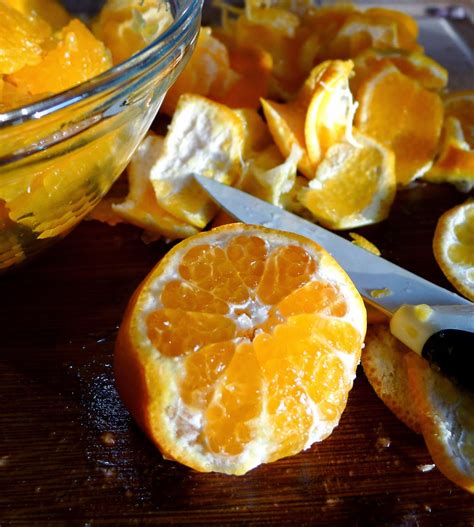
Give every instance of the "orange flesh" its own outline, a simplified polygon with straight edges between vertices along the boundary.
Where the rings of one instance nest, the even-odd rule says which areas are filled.
[[[0,56],[0,74],[9,74],[19,70],[24,66],[37,64],[41,59],[42,50],[41,45],[51,34],[52,30],[48,23],[36,17],[26,17],[5,3],[0,2],[0,48],[2,52]]]
[[[179,277],[167,283],[162,290],[160,299],[162,306],[151,313],[146,320],[148,335],[158,351],[167,356],[186,355],[179,390],[183,403],[204,415],[203,431],[198,440],[212,452],[229,455],[238,455],[252,439],[252,421],[265,411],[270,415],[272,443],[278,446],[272,454],[272,460],[297,453],[306,445],[314,418],[309,408],[311,399],[317,404],[322,419],[332,419],[343,410],[352,379],[345,379],[343,362],[333,350],[350,353],[361,347],[361,337],[350,324],[341,319],[347,313],[347,305],[337,285],[314,279],[318,262],[300,246],[271,247],[260,237],[243,235],[235,237],[224,247],[203,245],[190,248],[180,260]]]
[[[72,87],[101,73],[112,66],[110,57],[103,43],[97,40],[80,20],[72,20],[58,35],[58,39],[54,41],[52,49],[48,50],[37,64],[28,65],[8,77],[10,82],[25,89],[31,94],[57,93]]]

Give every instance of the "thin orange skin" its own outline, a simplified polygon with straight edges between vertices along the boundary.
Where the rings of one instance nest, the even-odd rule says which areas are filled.
[[[154,397],[159,397],[158,386],[159,382],[154,384],[156,391],[150,392],[150,387],[146,380],[148,368],[143,363],[139,350],[134,346],[130,336],[132,334],[130,329],[133,323],[133,311],[136,303],[142,291],[146,286],[153,270],[139,286],[131,297],[120,326],[114,349],[114,370],[116,387],[123,402],[139,426],[152,441],[162,454],[164,458],[185,463],[189,466],[190,462],[174,457],[170,451],[163,447],[163,443],[157,435],[156,430],[153,426],[153,414],[150,407]],[[197,470],[202,471],[199,467],[191,467]],[[157,265],[162,265],[165,258]]]
[[[431,368],[428,363],[416,354],[410,354],[407,359],[408,361],[408,371],[412,395],[419,411],[421,428],[426,445],[438,469],[449,479],[469,492],[474,494],[474,482],[472,477],[469,477],[459,471],[451,460],[451,453],[447,451],[444,441],[440,437],[440,431],[437,422],[438,416],[432,400],[427,392],[426,384],[428,376],[433,375]]]
[[[162,269],[166,268],[167,263],[182,246],[198,238],[207,238],[209,232],[205,231],[182,241],[170,250],[165,256],[150,272],[133,294],[126,309],[116,340],[114,352],[114,370],[116,387],[123,402],[137,423],[152,441],[166,459],[177,461],[200,472],[210,472],[214,470],[194,463],[187,457],[171,452],[167,445],[167,439],[162,431],[154,425],[159,416],[155,414],[152,407],[154,402],[162,398],[158,380],[160,376],[159,368],[152,362],[145,363],[141,355],[139,346],[135,346],[132,337],[136,331],[133,327],[133,317],[142,293],[150,284],[154,277],[160,274]],[[255,226],[237,223],[219,226],[211,232],[220,232],[231,231],[238,232],[253,230]],[[321,251],[325,252],[323,248],[316,243],[294,233],[285,233],[291,239],[312,244]],[[259,230],[263,234],[273,230],[259,226]],[[147,376],[155,379],[153,383],[147,382]],[[234,472],[235,476],[244,472]]]
[[[461,204],[448,210],[442,214],[438,220],[435,230],[432,244],[434,257],[438,265],[446,277],[450,282],[460,293],[473,302],[474,302],[474,297],[464,283],[458,279],[458,277],[449,272],[449,268],[442,255],[442,241],[444,233],[444,227],[449,221],[452,215],[455,215],[457,210],[464,205]]]
[[[149,399],[148,391],[146,385],[144,368],[139,359],[139,355],[132,343],[130,337],[130,328],[132,321],[132,314],[133,308],[145,284],[146,279],[134,292],[129,302],[122,321],[115,344],[114,355],[114,367],[116,387],[124,403],[139,424],[147,433],[151,434],[151,427],[149,421],[149,416],[145,411],[148,405]]]

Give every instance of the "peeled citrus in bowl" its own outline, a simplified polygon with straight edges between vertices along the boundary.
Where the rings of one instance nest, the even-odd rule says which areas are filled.
[[[0,272],[26,260],[69,232],[102,198],[123,170],[155,117],[167,90],[179,74],[191,55],[200,23],[201,0],[123,1],[108,0],[89,25],[65,10],[58,1],[8,0],[0,4]]]

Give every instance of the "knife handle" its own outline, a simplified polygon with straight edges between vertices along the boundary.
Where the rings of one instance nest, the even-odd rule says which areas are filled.
[[[393,315],[390,324],[391,333],[400,341],[434,365],[443,373],[460,384],[474,391],[474,304],[439,306],[428,306],[423,304],[418,306],[408,305],[403,305]]]
[[[423,347],[421,355],[445,375],[461,386],[471,391],[474,391],[474,333],[466,331],[453,329],[446,329],[438,332],[430,336]]]
[[[420,355],[424,345],[430,336],[442,330],[451,329],[456,329],[474,333],[474,304],[429,306],[425,304],[417,305],[402,305],[392,316],[390,323],[390,327],[391,333],[408,347]]]

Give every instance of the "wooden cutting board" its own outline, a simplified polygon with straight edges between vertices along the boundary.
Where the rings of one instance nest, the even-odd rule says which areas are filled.
[[[226,525],[234,523],[312,525],[407,525],[471,525],[474,521],[474,501],[471,495],[450,483],[433,465],[422,440],[398,421],[375,395],[360,369],[340,424],[329,439],[296,456],[258,468],[241,477],[197,473],[172,461],[165,461],[131,419],[115,391],[112,364],[114,341],[124,308],[133,290],[168,248],[163,242],[145,246],[137,229],[124,225],[112,227],[92,221],[83,223],[64,240],[29,265],[0,277],[0,437],[0,525],[45,526],[112,526],[178,524]],[[438,215],[466,198],[449,186],[433,186],[421,183],[399,193],[388,222],[358,230],[381,249],[383,256],[449,289],[432,255],[431,242]]]

